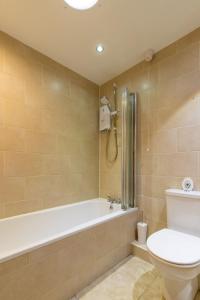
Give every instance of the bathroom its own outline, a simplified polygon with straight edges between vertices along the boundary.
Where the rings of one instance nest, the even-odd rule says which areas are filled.
[[[156,1],[109,0],[92,0],[26,1],[0,0],[0,233],[0,300],[190,300],[200,300],[200,227],[198,219],[200,212],[200,23],[200,3],[196,0]]]

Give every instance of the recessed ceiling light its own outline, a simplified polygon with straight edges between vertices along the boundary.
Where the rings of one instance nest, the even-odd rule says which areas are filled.
[[[102,53],[104,50],[104,46],[102,44],[98,44],[96,47],[96,51],[99,53]]]
[[[64,2],[73,8],[80,10],[85,10],[90,8],[94,6],[98,1],[99,0],[64,0]]]

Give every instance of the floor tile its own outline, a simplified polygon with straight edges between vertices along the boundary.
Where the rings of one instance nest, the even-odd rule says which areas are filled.
[[[151,264],[144,261],[137,257],[130,256],[123,262],[99,278],[95,281],[89,286],[77,295],[77,299],[82,300],[148,300],[164,300],[163,293],[163,282],[162,278],[158,272]],[[196,300],[200,300],[200,292],[195,299]]]

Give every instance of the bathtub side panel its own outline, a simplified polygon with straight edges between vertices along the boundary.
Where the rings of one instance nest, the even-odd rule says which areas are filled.
[[[135,230],[137,219],[137,212],[132,212],[127,214],[73,235],[52,244],[43,247],[4,263],[0,264],[0,299],[13,300],[67,300],[82,289],[103,273],[126,257],[131,253],[130,243],[134,238]]]

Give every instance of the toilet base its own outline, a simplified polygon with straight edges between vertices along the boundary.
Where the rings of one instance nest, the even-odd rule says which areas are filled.
[[[164,296],[166,300],[194,300],[196,294],[198,290],[198,280],[199,279],[195,278],[191,280],[180,280],[174,279],[164,278],[165,287],[164,292]]]

